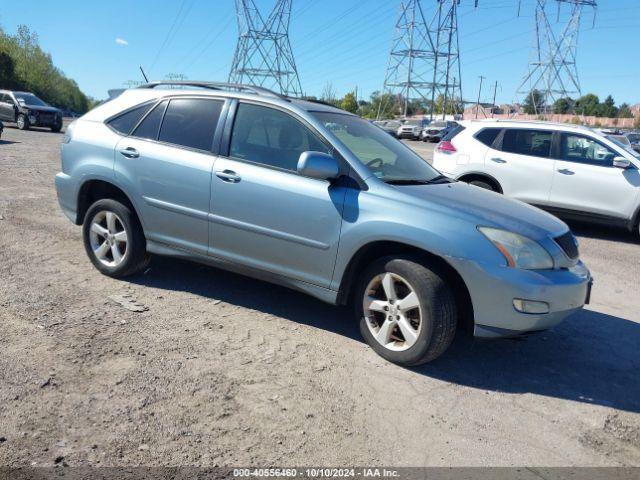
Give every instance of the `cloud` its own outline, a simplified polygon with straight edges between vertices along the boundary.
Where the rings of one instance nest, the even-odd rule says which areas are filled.
[[[116,44],[123,46],[128,46],[128,42],[125,40],[121,38],[116,38],[115,41]]]

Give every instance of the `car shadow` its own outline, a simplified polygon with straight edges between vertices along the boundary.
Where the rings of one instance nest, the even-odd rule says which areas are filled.
[[[417,374],[465,386],[491,391],[518,394],[527,393],[598,405],[640,413],[640,323],[614,316],[582,309],[553,330],[514,340],[475,340],[463,335],[457,336],[449,350],[435,362],[409,369]],[[165,290],[182,291],[274,315],[296,323],[313,327],[357,341],[362,342],[357,324],[353,321],[350,309],[328,305],[306,295],[288,289],[213,268],[167,257],[155,257],[148,272],[131,278],[132,283]]]
[[[64,134],[65,127],[64,129],[64,127],[58,132],[54,132],[49,129],[51,128],[45,127],[35,127],[31,126],[28,130],[21,130],[24,131],[31,131],[41,133],[46,133],[52,135],[57,135]],[[5,129],[20,130],[15,124],[13,125],[6,125],[5,123]]]
[[[640,244],[640,239],[637,230],[631,232],[623,227],[618,227],[602,225],[595,225],[584,222],[574,221],[569,221],[565,220],[575,235],[579,237],[585,237],[595,239],[635,244]]]
[[[0,145],[5,145],[16,144],[21,143],[21,142],[5,140],[1,140],[0,138]]]

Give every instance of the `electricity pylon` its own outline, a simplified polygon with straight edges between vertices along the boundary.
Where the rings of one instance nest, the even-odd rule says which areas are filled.
[[[461,0],[436,0],[436,7],[432,19],[427,22],[421,0],[401,0],[399,14],[384,83],[384,91],[401,94],[404,99],[404,114],[407,115],[409,103],[413,100],[420,100],[430,112],[431,118],[439,114],[445,115],[448,103],[457,104],[462,102],[462,93],[458,30],[458,8]],[[439,112],[435,109],[437,100],[443,102]],[[478,0],[473,3],[477,6]]]
[[[536,21],[535,40],[528,71],[517,90],[517,94],[532,94],[533,90],[539,90],[542,95],[540,101],[532,99],[533,108],[538,109],[538,103],[544,104],[543,111],[535,113],[546,113],[548,109],[558,99],[582,95],[577,66],[577,49],[583,9],[585,7],[597,8],[597,0],[552,0],[557,7],[557,17],[554,22],[550,17],[548,6],[551,2],[547,0],[537,0],[535,17]],[[561,8],[566,5],[569,10],[569,16],[564,21]]]
[[[277,0],[266,22],[255,4],[254,0],[236,0],[237,19],[239,32],[238,41],[229,78],[230,83],[243,83],[272,89],[286,95],[301,96],[302,90],[288,34],[291,12],[292,0]]]

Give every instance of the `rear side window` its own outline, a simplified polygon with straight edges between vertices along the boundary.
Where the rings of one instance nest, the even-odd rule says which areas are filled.
[[[552,131],[520,129],[507,129],[505,131],[502,143],[502,151],[510,153],[541,157],[549,157],[551,148],[552,138]]]
[[[154,140],[157,140],[162,119],[168,102],[164,101],[154,108],[135,129],[132,135],[139,138]]]
[[[499,128],[487,128],[482,130],[475,135],[475,138],[486,146],[491,147],[497,137],[502,130]]]
[[[160,131],[159,140],[165,142],[200,150],[211,151],[214,135],[223,105],[223,101],[208,99],[185,99],[172,99],[167,107]]]
[[[124,135],[128,135],[131,131],[138,123],[143,116],[148,112],[152,105],[153,104],[147,104],[135,108],[115,118],[108,122],[109,126],[118,132]]]

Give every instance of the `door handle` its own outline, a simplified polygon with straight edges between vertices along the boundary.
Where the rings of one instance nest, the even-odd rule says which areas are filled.
[[[507,161],[497,157],[495,158],[491,158],[491,161],[502,164],[507,163]]]
[[[574,171],[567,169],[558,169],[558,172],[564,175],[574,175],[575,173]]]
[[[223,171],[217,171],[215,172],[216,176],[226,182],[231,183],[236,183],[240,182],[241,178],[241,177],[236,174],[236,172],[229,170],[225,170]]]
[[[122,155],[127,158],[138,158],[140,155],[138,151],[134,148],[130,147],[127,147],[127,148],[120,150],[121,155]]]

